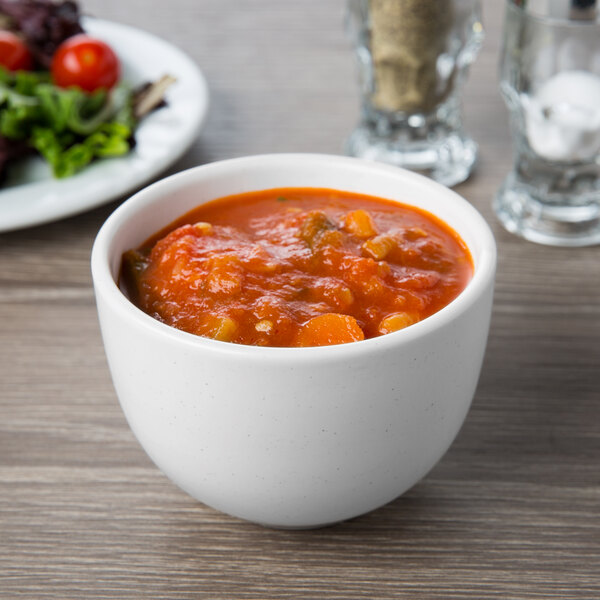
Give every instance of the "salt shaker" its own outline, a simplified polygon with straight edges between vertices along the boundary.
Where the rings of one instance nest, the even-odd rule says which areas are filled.
[[[596,0],[507,0],[500,71],[500,89],[510,113],[513,144],[514,166],[495,198],[494,207],[500,220],[508,230],[532,241],[550,245],[579,246],[600,243],[600,16]]]

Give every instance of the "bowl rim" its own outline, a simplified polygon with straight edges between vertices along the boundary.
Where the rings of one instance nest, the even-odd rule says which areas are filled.
[[[386,352],[420,338],[424,338],[466,311],[493,283],[496,265],[496,244],[491,229],[481,214],[465,199],[452,190],[422,175],[393,166],[351,157],[313,153],[278,153],[253,155],[222,160],[193,167],[159,180],[142,189],[126,200],[109,216],[101,227],[94,241],[91,254],[91,269],[96,301],[100,295],[111,309],[144,330],[196,351],[203,349],[214,354],[224,354],[233,359],[291,362],[317,361],[322,362],[345,360],[369,352]],[[474,267],[473,277],[459,295],[443,308],[421,321],[404,329],[378,337],[345,344],[311,347],[276,347],[245,345],[215,340],[183,331],[154,319],[131,302],[120,289],[111,272],[111,244],[117,233],[144,207],[173,192],[214,173],[235,169],[248,169],[282,161],[292,164],[296,161],[317,162],[324,166],[344,165],[365,169],[371,176],[384,173],[416,182],[460,205],[476,223],[473,233],[480,245],[479,255]],[[443,221],[433,210],[424,209]],[[401,204],[412,205],[409,197]],[[474,249],[463,239],[472,254]],[[342,189],[339,185],[331,189]]]

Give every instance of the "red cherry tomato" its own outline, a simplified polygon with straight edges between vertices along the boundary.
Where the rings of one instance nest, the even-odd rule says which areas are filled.
[[[11,71],[24,70],[30,70],[33,66],[33,62],[30,51],[21,39],[13,33],[5,30],[0,30],[0,64]]]
[[[120,63],[115,53],[106,43],[85,34],[78,34],[64,41],[58,48],[53,57],[51,65],[51,72],[54,83],[60,87],[77,86],[88,93],[100,88],[110,89],[116,84],[120,76]]]

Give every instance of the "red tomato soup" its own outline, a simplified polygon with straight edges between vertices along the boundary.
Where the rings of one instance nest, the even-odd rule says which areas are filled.
[[[204,203],[149,240],[141,248],[129,250],[124,255],[120,282],[132,301],[145,312],[160,321],[193,334],[240,344],[283,347],[332,345],[371,338],[402,329],[428,317],[451,302],[465,287],[473,275],[473,263],[466,245],[450,227],[425,211],[379,198],[327,189],[287,188],[241,194]]]

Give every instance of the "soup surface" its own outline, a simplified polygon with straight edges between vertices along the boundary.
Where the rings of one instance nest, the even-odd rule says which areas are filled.
[[[330,345],[356,341],[394,332],[424,319],[447,305],[465,288],[473,273],[472,259],[466,246],[451,228],[427,212],[384,199],[327,189],[287,188],[240,194],[202,204],[147,241],[142,247],[124,253],[121,277],[122,285],[133,302],[152,317],[190,333],[239,344],[282,347]]]

